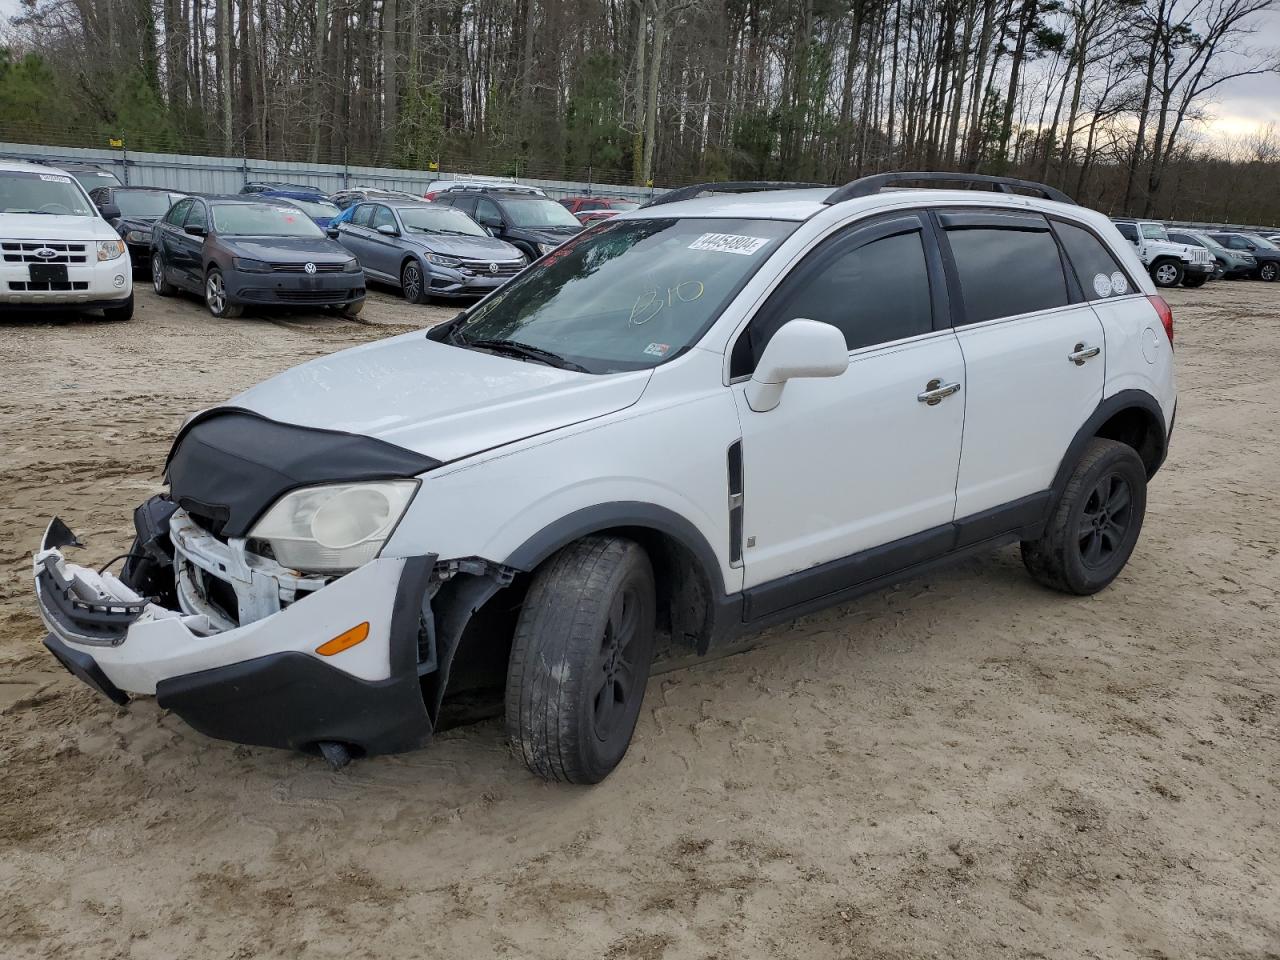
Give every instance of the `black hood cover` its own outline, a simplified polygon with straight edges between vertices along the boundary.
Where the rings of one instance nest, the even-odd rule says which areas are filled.
[[[219,408],[198,416],[178,434],[166,465],[172,499],[212,534],[223,538],[247,536],[254,523],[283,494],[297,488],[319,484],[414,477],[439,466],[439,461],[370,437],[277,422],[241,409]]]

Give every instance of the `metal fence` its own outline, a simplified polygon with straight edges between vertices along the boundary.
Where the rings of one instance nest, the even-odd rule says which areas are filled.
[[[53,162],[89,162],[111,171],[127,184],[163,187],[191,193],[238,193],[247,180],[279,181],[316,186],[328,194],[352,187],[374,187],[422,194],[432,181],[468,175],[466,171],[417,171],[401,169],[190,155],[137,152],[124,150],[64,147],[0,142],[0,156],[16,159],[38,159]],[[644,201],[665,190],[622,185],[520,178],[519,183],[540,187],[551,197],[598,194]]]

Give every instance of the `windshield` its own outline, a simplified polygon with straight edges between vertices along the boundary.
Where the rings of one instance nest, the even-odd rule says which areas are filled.
[[[609,203],[610,209],[621,211],[629,211],[638,209],[640,205],[638,202],[626,200],[614,200]]]
[[[226,203],[213,205],[213,220],[215,231],[220,234],[230,236],[260,236],[317,238],[325,236],[318,226],[298,208],[291,206],[280,206],[264,203]]]
[[[97,212],[84,193],[70,176],[63,174],[6,171],[0,173],[0,212],[14,214],[34,214],[88,216],[96,216]]]
[[[1246,239],[1262,249],[1275,250],[1280,249],[1276,244],[1262,237],[1253,235],[1248,235]]]
[[[87,191],[106,186],[117,186],[122,185],[118,177],[107,171],[76,171],[71,174]]]
[[[1226,252],[1224,247],[1215,240],[1207,235],[1201,234],[1192,234],[1191,236],[1194,240],[1213,252]]]
[[[159,191],[127,190],[116,190],[112,197],[114,203],[120,209],[122,216],[127,217],[147,219],[157,219],[163,216],[174,202],[183,195]]]
[[[553,227],[566,226],[578,228],[582,225],[576,217],[560,204],[549,199],[536,197],[522,198],[504,197],[502,202],[506,215],[512,224],[519,227]]]
[[[490,236],[469,217],[461,212],[448,207],[416,204],[397,208],[401,221],[409,232],[459,234],[468,236],[486,237]]]
[[[675,356],[698,341],[726,305],[797,224],[783,221],[731,219],[647,219],[628,221],[607,221],[562,245],[475,308],[468,318],[450,333],[456,343],[465,344],[481,340],[506,340],[554,354],[595,374],[650,368]]]
[[[307,200],[290,198],[289,202],[300,208],[312,218],[329,219],[338,215],[340,211],[336,205],[326,200]]]
[[[1148,239],[1167,240],[1167,234],[1165,229],[1161,224],[1145,223],[1141,225],[1142,236]]]

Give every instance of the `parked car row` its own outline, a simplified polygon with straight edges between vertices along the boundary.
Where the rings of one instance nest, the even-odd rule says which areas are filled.
[[[1132,244],[1157,286],[1164,287],[1184,286],[1197,288],[1212,279],[1250,278],[1273,282],[1280,276],[1280,244],[1266,237],[1248,232],[1185,229],[1177,228],[1171,231],[1162,222],[1119,219],[1112,221],[1122,236]]]

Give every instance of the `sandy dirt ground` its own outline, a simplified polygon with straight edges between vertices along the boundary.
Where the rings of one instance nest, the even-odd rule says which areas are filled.
[[[206,740],[146,698],[120,710],[71,679],[44,652],[30,591],[29,556],[47,517],[57,513],[89,541],[88,558],[103,561],[128,547],[132,506],[158,489],[166,446],[184,416],[303,359],[446,318],[454,312],[373,296],[361,324],[314,315],[215,321],[193,300],[162,301],[142,290],[132,323],[0,322],[0,957],[113,958],[721,958],[1280,958],[1280,558],[1280,286],[1240,282],[1174,292],[1181,399],[1171,458],[1153,485],[1144,535],[1126,572],[1102,595],[1076,600],[1041,590],[1024,573],[1014,547],[773,631],[757,649],[654,678],[628,759],[603,786],[580,790],[536,781],[507,749],[500,720],[453,729],[421,753],[358,762],[336,773],[315,758]]]

